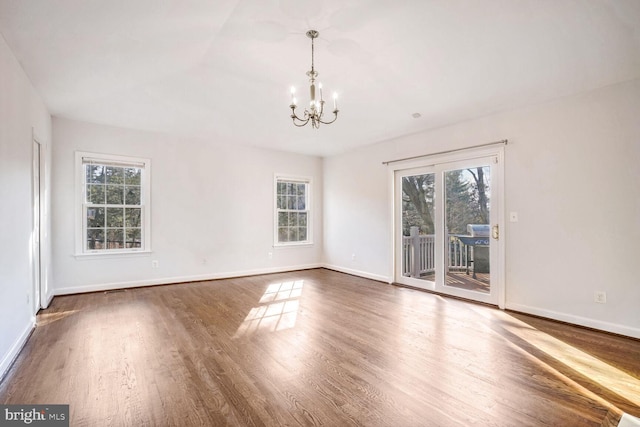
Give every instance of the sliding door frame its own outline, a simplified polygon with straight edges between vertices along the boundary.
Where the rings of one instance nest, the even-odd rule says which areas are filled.
[[[496,211],[497,224],[490,224],[493,226],[498,224],[499,238],[491,243],[496,245],[497,269],[491,273],[491,286],[496,292],[496,303],[500,309],[504,309],[506,302],[505,277],[505,237],[504,166],[504,145],[467,149],[443,154],[427,155],[402,161],[389,163],[389,178],[391,193],[391,220],[392,253],[391,260],[392,282],[397,283],[398,278],[402,273],[397,261],[399,248],[398,246],[400,229],[399,224],[402,220],[399,210],[398,203],[396,177],[399,171],[407,171],[412,169],[437,170],[449,163],[453,164],[458,162],[462,162],[491,157],[495,159],[491,164],[493,180],[491,189],[492,193],[491,209]],[[440,188],[436,187],[437,193],[436,197],[443,197],[441,185]],[[431,290],[430,286],[425,288]],[[437,253],[442,252],[441,248]],[[438,289],[433,290],[438,293]]]

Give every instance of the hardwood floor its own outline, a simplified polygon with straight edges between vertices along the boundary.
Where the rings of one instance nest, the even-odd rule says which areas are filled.
[[[38,326],[0,388],[0,403],[69,403],[72,426],[133,425],[165,426],[216,425],[261,426],[283,425],[452,426],[585,426],[616,425],[621,410],[640,417],[640,341],[583,329],[321,269],[289,273],[59,297],[38,316]]]

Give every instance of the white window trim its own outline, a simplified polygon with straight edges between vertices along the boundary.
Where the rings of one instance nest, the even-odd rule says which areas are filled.
[[[273,184],[273,243],[273,248],[279,248],[309,246],[314,244],[313,237],[313,202],[312,204],[313,181],[311,177],[305,176],[295,176],[284,174],[275,174]],[[307,240],[298,242],[278,242],[278,216],[277,193],[277,185],[278,181],[285,181],[303,183],[307,184],[306,204],[307,218]]]
[[[76,151],[75,156],[75,209],[75,257],[105,257],[146,254],[151,253],[151,183],[150,179],[151,173],[151,159],[99,153]],[[133,248],[117,250],[85,250],[86,224],[84,220],[85,196],[85,181],[83,161],[86,157],[98,162],[132,164],[142,165],[141,182],[141,203],[143,207],[142,216],[142,248]]]

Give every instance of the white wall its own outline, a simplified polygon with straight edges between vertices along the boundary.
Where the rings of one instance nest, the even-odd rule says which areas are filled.
[[[33,223],[32,188],[33,137],[34,132],[45,149],[45,198],[44,209],[45,219],[49,214],[48,171],[51,135],[51,119],[46,108],[32,86],[17,60],[6,44],[5,40],[0,35],[0,201],[0,289],[0,378],[4,374],[34,325],[33,298],[32,229]],[[50,249],[48,241],[49,230],[45,221],[43,226],[46,237],[41,243],[45,287],[49,287],[51,272],[49,261]]]
[[[392,280],[391,192],[388,171],[382,161],[474,145],[508,138],[509,144],[505,150],[505,212],[518,211],[519,223],[506,223],[506,288],[507,308],[545,316],[640,338],[640,230],[640,79],[538,106],[506,112],[382,143],[342,155],[324,159],[325,263],[331,267],[385,280]],[[594,304],[595,290],[607,291],[607,304]]]
[[[313,267],[319,266],[322,252],[322,158],[251,148],[219,145],[214,142],[190,140],[154,133],[123,129],[54,118],[53,137],[56,142],[53,158],[53,226],[54,278],[56,294],[71,293],[121,287],[203,279]],[[76,150],[147,158],[151,158],[151,235],[152,255],[112,255],[108,257],[76,257],[74,252],[75,220],[74,154]],[[313,178],[314,245],[292,248],[273,248],[273,188],[275,173]],[[152,268],[152,260],[158,260],[159,268]]]

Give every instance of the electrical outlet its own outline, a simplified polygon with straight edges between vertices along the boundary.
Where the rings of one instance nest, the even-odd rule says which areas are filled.
[[[596,291],[594,295],[594,301],[597,303],[602,303],[602,304],[606,303],[606,292],[602,291]]]
[[[158,268],[159,266],[159,261],[157,260],[152,260],[152,268]]]

